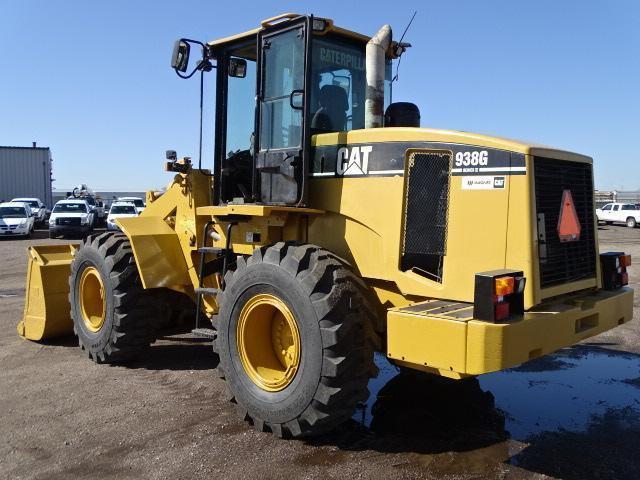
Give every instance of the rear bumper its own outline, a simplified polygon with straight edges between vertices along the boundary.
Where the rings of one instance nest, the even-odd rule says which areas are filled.
[[[470,319],[453,318],[451,310],[446,314],[420,313],[401,308],[389,310],[388,315],[388,357],[407,367],[424,370],[455,378],[486,373],[506,369],[573,344],[627,322],[633,318],[633,289],[623,288],[617,290],[588,292],[546,304],[528,312],[519,320],[508,323],[496,324]]]

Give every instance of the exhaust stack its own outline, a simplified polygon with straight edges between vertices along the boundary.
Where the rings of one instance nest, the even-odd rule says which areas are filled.
[[[379,31],[375,34],[367,44],[366,49],[366,80],[367,84],[366,88],[365,105],[365,128],[376,128],[383,127],[384,123],[384,90],[385,68],[385,56],[392,42],[392,30],[390,25],[386,24],[381,27]]]

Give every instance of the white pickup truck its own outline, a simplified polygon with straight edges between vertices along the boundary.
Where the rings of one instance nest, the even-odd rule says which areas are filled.
[[[608,224],[619,223],[625,223],[628,228],[635,228],[640,222],[640,209],[634,204],[613,202],[615,203],[609,203],[596,210],[598,222],[604,222]]]

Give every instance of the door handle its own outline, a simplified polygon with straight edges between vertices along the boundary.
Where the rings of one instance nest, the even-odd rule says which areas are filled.
[[[298,89],[292,91],[289,97],[289,102],[292,109],[299,110],[303,110],[304,108],[304,90]],[[300,103],[295,103],[297,98],[300,98]]]

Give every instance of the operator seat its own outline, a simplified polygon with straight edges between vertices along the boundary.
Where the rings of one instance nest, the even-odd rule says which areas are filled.
[[[347,111],[349,107],[347,94],[344,88],[336,85],[323,85],[320,90],[318,100],[320,107],[313,116],[311,124],[311,128],[317,131],[334,132],[346,130]]]

